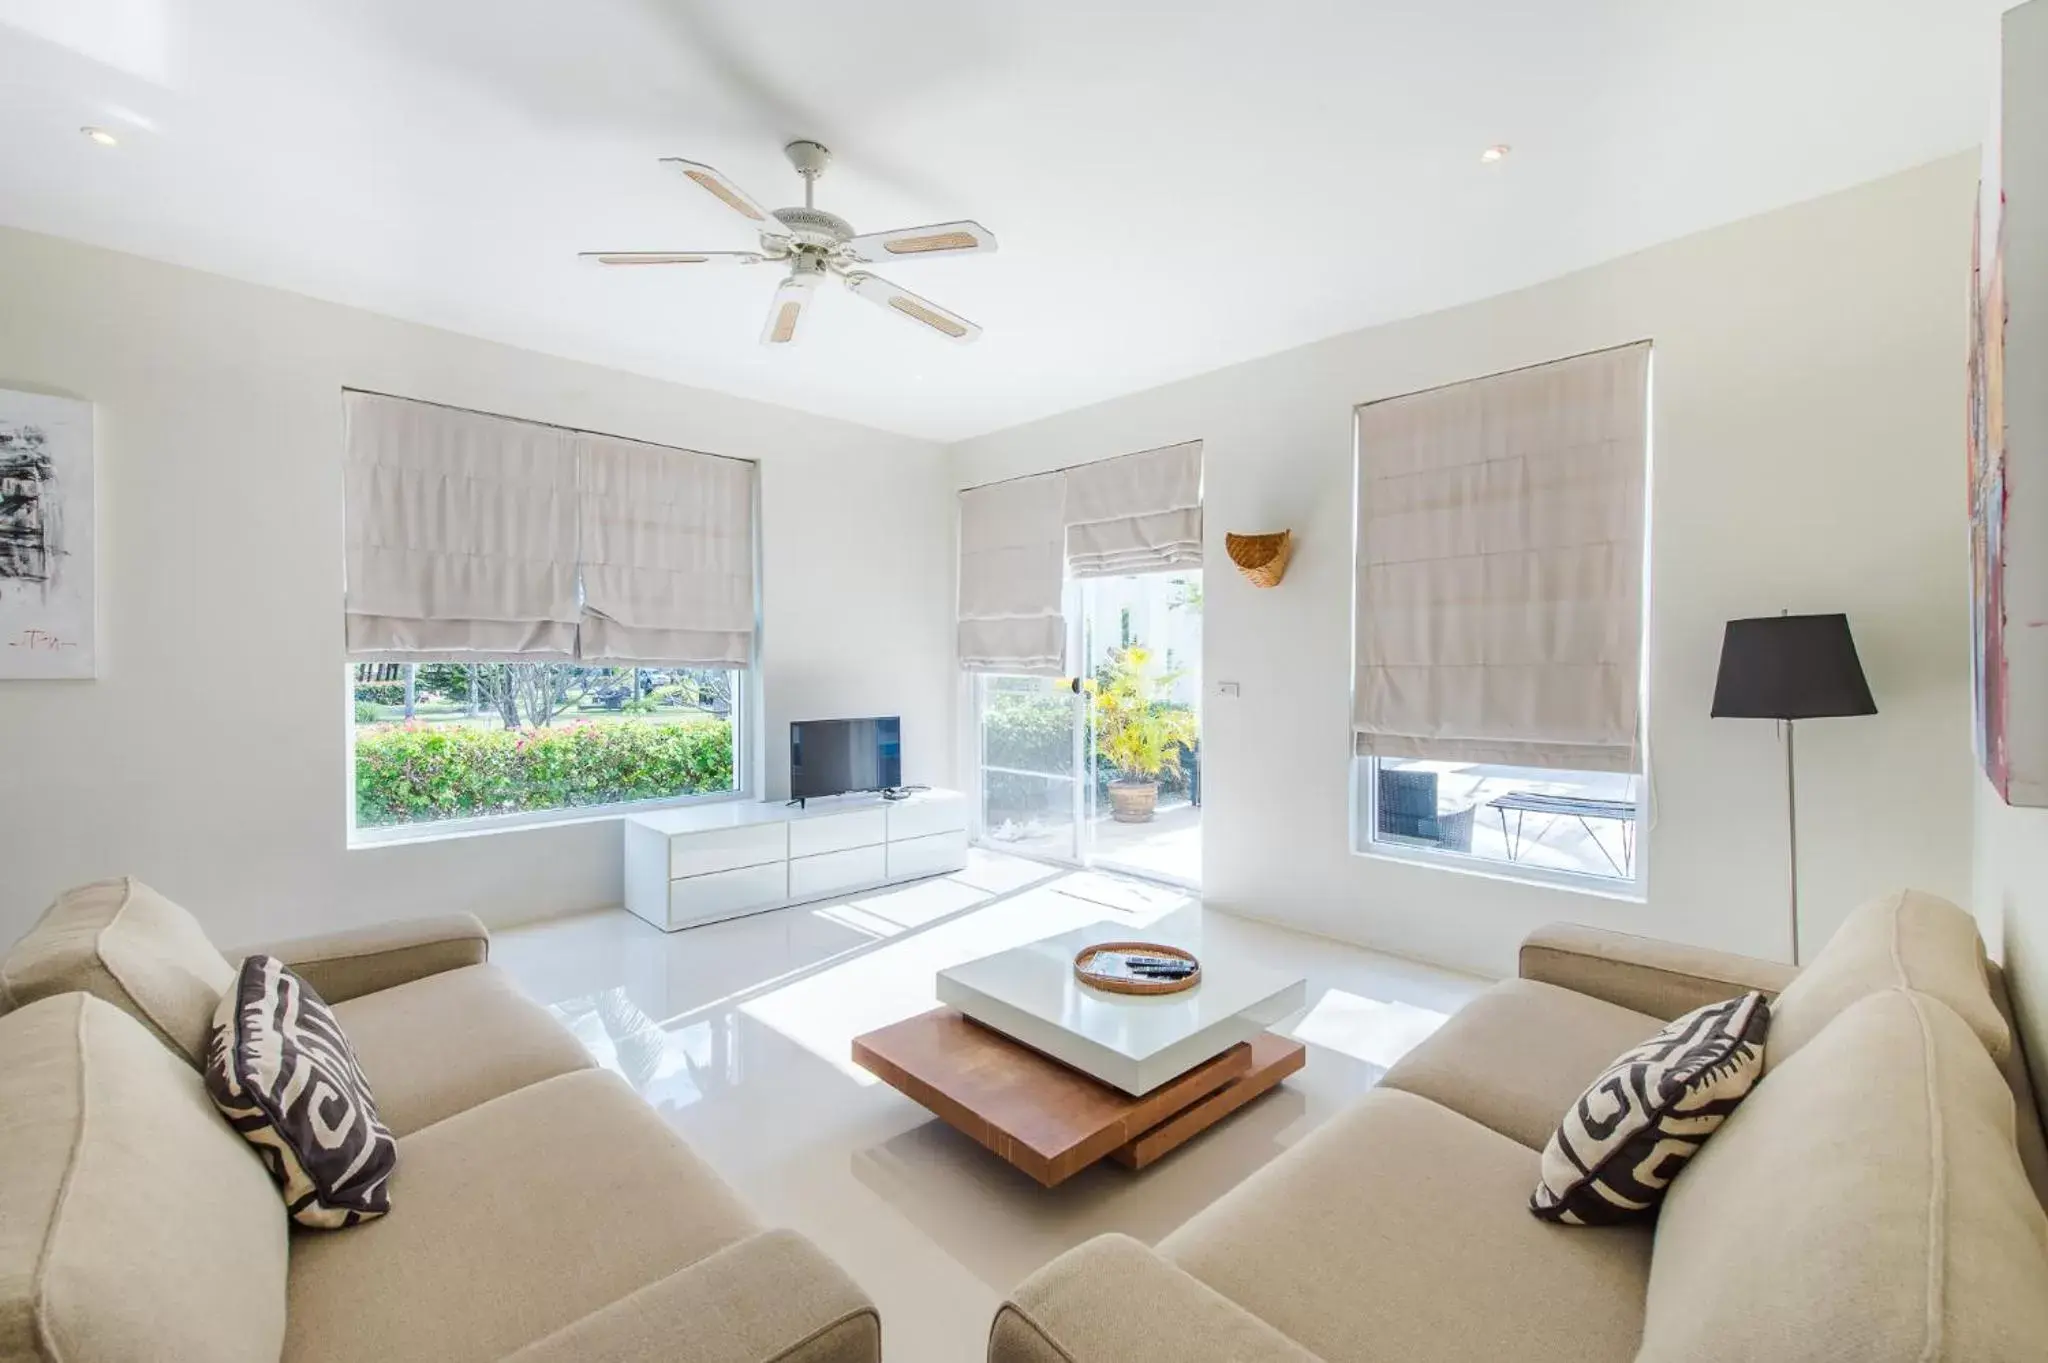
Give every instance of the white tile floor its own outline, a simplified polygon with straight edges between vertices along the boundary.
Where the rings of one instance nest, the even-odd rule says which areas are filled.
[[[582,1037],[601,1062],[625,1076],[770,1222],[799,1228],[842,1263],[880,1305],[890,1363],[960,1363],[982,1357],[990,1318],[1006,1289],[1063,1250],[1107,1230],[1156,1241],[1343,1106],[1482,986],[1484,982],[1269,926],[1210,913],[1203,924],[1209,950],[1232,950],[1308,977],[1310,1006],[1280,1028],[1310,1044],[1308,1067],[1276,1091],[1143,1173],[1102,1165],[1046,1191],[849,1062],[852,1036],[933,1006],[932,977],[937,968],[1101,920],[1137,927],[1190,904],[1182,891],[977,851],[963,873],[860,897],[666,935],[620,910],[499,932],[492,955]]]

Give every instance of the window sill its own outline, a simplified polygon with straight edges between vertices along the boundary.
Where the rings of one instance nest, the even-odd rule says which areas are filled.
[[[602,822],[613,822],[635,814],[753,799],[748,791],[715,793],[489,817],[379,826],[366,829],[350,826],[345,844],[350,851],[483,837],[541,829]]]
[[[1551,889],[1639,905],[1648,902],[1641,875],[1626,881],[1540,867],[1519,865],[1435,849],[1409,848],[1375,840],[1350,848],[1353,856],[1431,868],[1456,874]]]

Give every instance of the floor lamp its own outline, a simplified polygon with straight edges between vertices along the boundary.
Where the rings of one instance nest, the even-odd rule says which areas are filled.
[[[1846,616],[1842,614],[1784,615],[1727,622],[1711,714],[1715,717],[1768,718],[1783,723],[1790,864],[1790,929],[1793,964],[1800,964],[1794,729],[1797,720],[1875,714],[1877,710],[1858,657]]]

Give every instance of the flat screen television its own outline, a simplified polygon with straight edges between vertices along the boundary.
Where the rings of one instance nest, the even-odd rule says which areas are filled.
[[[854,792],[887,791],[902,785],[900,716],[798,721],[790,723],[790,797],[797,801]]]

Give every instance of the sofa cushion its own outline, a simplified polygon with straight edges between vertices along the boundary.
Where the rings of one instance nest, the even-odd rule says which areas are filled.
[[[1647,1226],[1564,1228],[1530,1217],[1525,1200],[1537,1177],[1538,1152],[1426,1099],[1381,1088],[1370,1093],[1160,1243],[1164,1257],[1329,1363],[1398,1359],[1405,1363],[1596,1362],[1631,1360],[1638,1342],[1652,1240]]]
[[[295,1231],[291,1251],[285,1363],[443,1363],[500,1358],[754,1233],[759,1226],[735,1196],[625,1083],[609,1072],[585,1070],[526,1087],[402,1137],[391,1197],[399,1212],[339,1234]]]
[[[326,1003],[282,961],[268,955],[245,958],[218,1009],[204,1082],[210,1097],[234,1130],[257,1150],[283,1195],[288,1214],[300,1225],[329,1229],[346,1228],[389,1212],[388,1183],[397,1158],[393,1137],[378,1118],[375,1102],[347,1039]]]
[[[0,1003],[12,1008],[56,994],[78,991],[93,994],[138,1019],[196,1069],[204,1063],[214,1009],[233,977],[233,970],[189,912],[137,880],[122,878],[83,885],[62,894],[0,964]]]
[[[1861,998],[1762,1080],[1672,1187],[1659,1217],[1641,1363],[1687,1363],[1729,1359],[1852,1359],[1862,1363],[1989,1363],[2039,1358],[2048,1333],[2048,1217],[2032,1196],[2014,1146],[2011,1093],[1973,1031],[1944,1003],[1909,991],[1889,990]]]
[[[194,1073],[139,1022],[90,994],[72,993],[32,1003],[0,1020],[0,1358],[131,1363],[175,1359],[275,1363],[286,1330],[287,1222],[257,1155],[220,1121]]]
[[[1545,1146],[1561,1118],[1592,1081],[1624,1051],[1659,1033],[1666,1021],[1559,987],[1513,978],[1484,990],[1392,1068],[1381,1084],[1433,1100],[1537,1151]]]
[[[1105,1233],[1061,1255],[1018,1286],[998,1310],[989,1336],[988,1363],[1069,1363],[1076,1358],[1134,1363],[1315,1363],[1320,1361],[1268,1324],[1127,1235]]]
[[[351,1042],[387,1128],[401,1137],[449,1116],[542,1080],[593,1066],[593,1061],[581,1044],[542,1007],[528,999],[500,967],[484,964],[446,971],[335,1004],[332,1011]]]
[[[880,1363],[880,1319],[874,1305],[838,1265],[796,1232],[784,1229],[762,1232],[724,1248],[685,1269],[640,1290],[517,1352],[506,1363],[816,1363]]]
[[[2011,1049],[2011,1034],[1992,997],[1987,980],[1984,946],[1971,915],[1946,899],[1906,889],[1870,900],[1851,913],[1821,950],[1781,992],[1774,1006],[1772,1028],[1766,1050],[1766,1070],[1786,1060],[1850,1006],[1871,993],[1907,987],[1941,1000],[1968,1023],[1995,1059],[2003,1059]]]
[[[1622,1054],[1566,1112],[1542,1154],[1541,1179],[1529,1205],[1539,1218],[1580,1226],[1641,1219],[1653,1213],[1673,1180],[1753,1086],[1761,1073],[1769,1007],[1762,993],[1754,993],[1701,1007],[1674,1020],[1654,1037]]]

